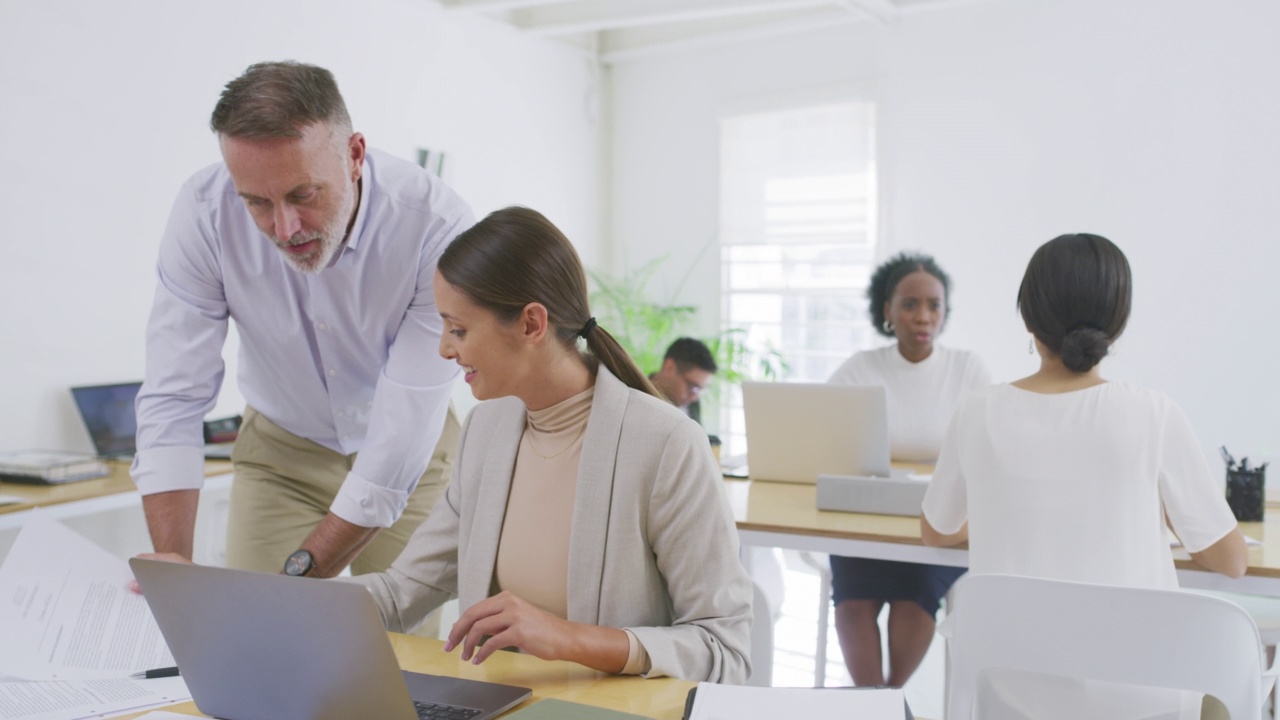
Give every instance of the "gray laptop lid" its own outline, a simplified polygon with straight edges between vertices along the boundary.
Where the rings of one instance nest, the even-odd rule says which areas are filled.
[[[406,680],[413,689],[413,700],[462,706],[482,710],[475,720],[493,717],[531,696],[527,688],[410,673],[402,674],[371,597],[363,586],[340,582],[137,559],[129,562],[199,710],[207,715],[233,720],[346,720],[352,718],[417,720]]]
[[[863,386],[816,383],[789,383],[743,382],[742,387],[746,432],[749,475],[751,479],[808,483],[816,483],[819,474],[873,476],[890,476],[890,465],[886,395],[883,386]]]

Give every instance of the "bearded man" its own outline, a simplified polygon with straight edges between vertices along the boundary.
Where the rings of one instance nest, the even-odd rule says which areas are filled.
[[[450,188],[418,166],[370,148],[353,126],[331,72],[295,61],[254,64],[225,87],[210,119],[224,160],[191,176],[174,204],[159,252],[157,287],[147,331],[146,378],[137,400],[138,452],[132,468],[156,552],[190,558],[203,466],[202,419],[214,406],[224,375],[222,347],[232,319],[240,339],[238,383],[248,405],[232,457],[235,476],[231,495],[227,555],[230,567],[322,577],[334,576],[350,564],[355,574],[385,570],[427,514],[446,483],[459,427],[448,401],[457,367],[437,353],[443,325],[434,305],[432,283],[438,257],[453,238],[475,222],[469,207]]]

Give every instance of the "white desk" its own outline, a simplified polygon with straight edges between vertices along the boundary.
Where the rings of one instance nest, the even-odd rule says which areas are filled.
[[[127,558],[152,549],[139,494],[128,474],[129,464],[125,462],[110,462],[111,474],[101,478],[53,486],[0,483],[0,495],[13,495],[26,499],[25,503],[0,506],[0,558],[7,554],[26,518],[36,509],[58,519],[118,557]],[[206,462],[206,480],[198,511],[196,529],[196,560],[204,564],[225,565],[225,537],[227,510],[232,477],[230,463],[225,461]]]

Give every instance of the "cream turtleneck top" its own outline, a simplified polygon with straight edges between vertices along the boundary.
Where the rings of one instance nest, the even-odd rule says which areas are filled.
[[[561,618],[567,618],[569,545],[583,439],[594,396],[594,386],[549,408],[527,412],[527,425],[521,440],[513,473],[495,567],[494,582],[496,591],[509,591],[545,611]],[[624,674],[639,674],[647,670],[648,657],[633,633],[627,632],[630,650]]]

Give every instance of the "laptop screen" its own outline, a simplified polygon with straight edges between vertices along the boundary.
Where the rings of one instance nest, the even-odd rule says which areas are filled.
[[[71,389],[76,404],[98,454],[104,456],[133,455],[136,450],[136,437],[137,427],[134,403],[142,382],[132,382],[108,385],[77,387]]]

